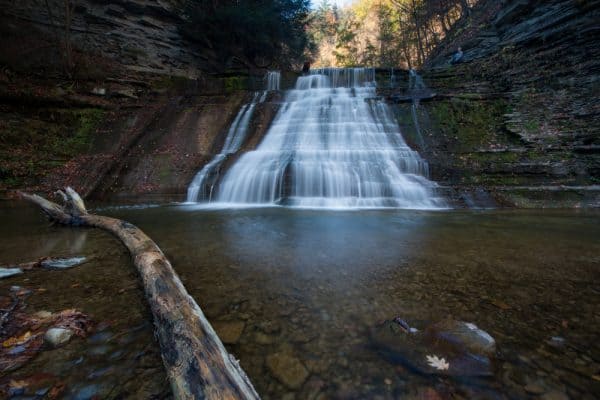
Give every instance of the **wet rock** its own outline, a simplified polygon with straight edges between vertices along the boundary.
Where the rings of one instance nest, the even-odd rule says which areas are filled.
[[[64,328],[51,328],[45,333],[44,337],[44,341],[54,347],[58,347],[65,344],[70,340],[74,333],[72,330]]]
[[[223,343],[228,344],[234,344],[238,342],[243,331],[245,326],[245,322],[241,321],[217,321],[213,323],[214,329]]]
[[[465,349],[474,354],[480,354],[491,355],[495,352],[496,348],[495,340],[486,332],[478,328],[475,324],[451,319],[447,319],[428,327],[425,333],[432,340],[441,340]]]
[[[268,368],[272,375],[276,377],[283,384],[292,389],[299,389],[309,376],[309,372],[301,361],[289,352],[279,352],[268,355],[266,361],[266,363]]]
[[[423,331],[418,331],[407,329],[407,324],[394,320],[385,322],[372,331],[371,340],[382,356],[392,363],[400,364],[407,368],[421,373],[456,376],[492,376],[492,364],[489,357],[495,349],[495,342],[486,332],[479,329],[475,325],[459,321],[448,320],[432,325]]]
[[[45,268],[52,269],[65,269],[74,267],[83,263],[86,259],[86,257],[74,257],[70,258],[62,258],[48,259],[41,262],[41,266]]]
[[[21,274],[24,272],[19,268],[0,268],[0,279],[6,278],[17,275]]]

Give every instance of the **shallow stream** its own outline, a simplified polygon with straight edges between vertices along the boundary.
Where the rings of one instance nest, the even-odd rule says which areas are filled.
[[[129,220],[150,235],[166,253],[185,285],[226,341],[264,399],[526,398],[591,399],[600,397],[600,213],[579,211],[321,211],[263,208],[240,210],[206,210],[184,205],[141,208],[102,207],[97,212]],[[152,332],[151,317],[126,250],[114,238],[98,230],[50,227],[35,208],[4,202],[0,206],[0,264],[31,261],[43,256],[83,255],[92,259],[81,266],[62,271],[36,270],[0,281],[2,295],[14,284],[35,290],[27,302],[30,311],[76,308],[91,316],[101,327],[88,339],[75,339],[60,349],[44,351],[26,366],[3,377],[3,382],[43,373],[66,383],[66,398],[165,398],[169,389]],[[399,316],[418,329],[448,317],[473,323],[493,336],[497,344],[493,377],[472,379],[425,375],[391,362],[371,345],[371,332],[380,322]],[[278,366],[289,371],[286,377],[276,371]]]

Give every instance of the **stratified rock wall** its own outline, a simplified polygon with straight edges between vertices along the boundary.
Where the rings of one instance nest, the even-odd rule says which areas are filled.
[[[180,1],[174,0],[153,1],[149,0],[76,0],[74,4],[71,35],[72,42],[78,50],[107,58],[124,67],[128,70],[180,76],[191,78],[198,77],[198,69],[209,70],[214,68],[210,52],[207,48],[197,52],[197,47],[180,34],[178,27],[183,23],[180,14],[176,11]],[[38,32],[50,41],[55,41],[64,33],[65,9],[64,0],[22,0],[16,1],[0,0],[0,20],[3,32],[10,34],[12,40],[18,42]]]
[[[432,101],[425,103],[419,109],[426,145],[424,155],[431,163],[433,178],[448,186],[487,187],[505,204],[523,206],[573,206],[600,205],[600,103],[597,98],[600,91],[600,1],[553,0],[549,1],[481,1],[471,21],[460,26],[441,47],[444,51],[431,59],[423,73],[424,81],[437,95]],[[449,58],[459,45],[463,47],[464,59],[461,64],[449,65]],[[408,113],[399,106],[399,114]]]

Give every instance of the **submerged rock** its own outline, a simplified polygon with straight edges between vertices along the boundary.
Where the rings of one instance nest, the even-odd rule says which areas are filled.
[[[469,352],[475,354],[491,355],[495,352],[496,348],[495,340],[486,332],[477,327],[475,324],[451,319],[446,319],[427,328],[425,333],[431,341],[435,341],[439,340],[444,341],[452,345],[463,348]]]
[[[54,347],[58,347],[66,343],[70,340],[74,333],[72,330],[64,328],[50,328],[44,336],[44,340],[48,343]]]
[[[458,376],[487,376],[492,375],[492,365],[490,357],[495,350],[495,342],[491,336],[473,324],[449,319],[429,326],[423,332],[412,329],[406,329],[408,325],[401,320],[386,321],[372,332],[371,339],[381,354],[391,362],[398,363],[419,373]]]
[[[241,321],[217,321],[213,323],[214,329],[223,343],[228,344],[234,344],[238,342],[245,327],[245,322]]]
[[[276,377],[283,384],[292,389],[299,389],[309,376],[309,372],[301,361],[288,352],[279,352],[267,355],[266,363],[272,375]]]

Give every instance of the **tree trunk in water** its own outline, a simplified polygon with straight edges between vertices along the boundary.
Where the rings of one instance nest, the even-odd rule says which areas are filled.
[[[63,198],[65,205],[61,206],[39,196],[20,193],[23,198],[39,206],[51,221],[66,225],[95,227],[103,229],[118,237],[128,249],[142,279],[145,293],[153,315],[156,333],[160,344],[163,361],[176,399],[260,399],[248,378],[235,359],[228,353],[198,305],[187,292],[171,265],[157,245],[140,229],[125,221],[109,217],[89,214],[80,196],[72,188],[67,188],[65,192],[58,192]]]

